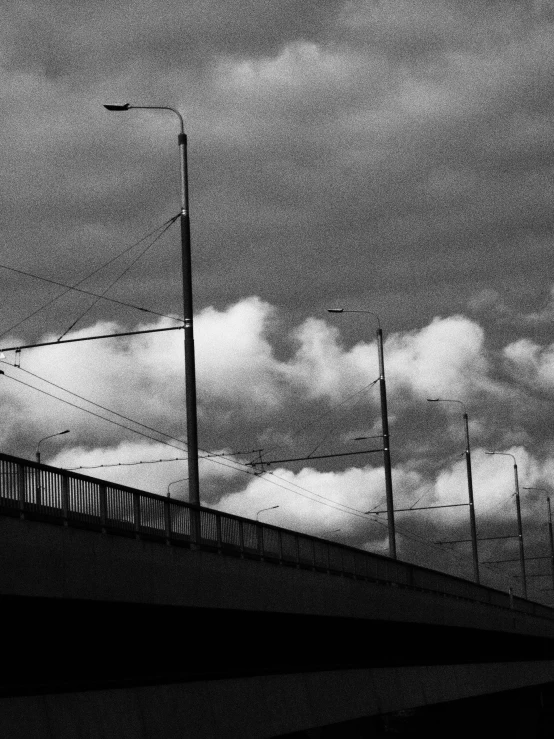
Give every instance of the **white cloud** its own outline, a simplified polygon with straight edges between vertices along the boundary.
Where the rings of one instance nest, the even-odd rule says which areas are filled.
[[[377,344],[360,342],[348,350],[341,344],[339,329],[319,319],[310,318],[284,336],[290,347],[289,357],[277,358],[271,338],[279,327],[275,308],[256,297],[249,297],[221,310],[206,308],[196,318],[197,380],[201,419],[210,422],[209,409],[218,414],[219,421],[231,420],[231,412],[246,418],[252,415],[272,414],[300,396],[304,402],[318,399],[336,401],[378,379]],[[22,370],[6,367],[7,376],[0,385],[5,411],[17,429],[35,429],[35,434],[71,424],[74,435],[90,433],[91,426],[101,428],[113,444],[120,439],[121,428],[106,425],[16,383],[8,377],[27,382],[80,405],[81,401],[35,379],[28,371],[154,428],[179,436],[184,428],[183,333],[175,331],[114,340],[93,341],[23,351]],[[416,402],[433,395],[466,399],[481,391],[496,392],[497,386],[490,377],[483,329],[462,315],[436,319],[420,330],[390,335],[385,343],[385,362],[390,395],[401,388],[409,391]],[[67,335],[72,338],[118,332],[118,324],[105,322]],[[515,346],[506,350],[512,359],[519,357]],[[5,441],[15,429],[3,427]],[[150,328],[165,325],[161,322],[137,327]]]
[[[422,399],[428,397],[454,397],[462,400],[468,397],[477,389],[492,390],[496,387],[488,376],[489,364],[486,355],[484,341],[484,331],[479,325],[463,316],[453,316],[446,318],[435,318],[429,325],[418,331],[392,335],[386,342],[387,357],[386,364],[391,385],[397,383],[411,389],[416,396]]]
[[[296,95],[307,91],[312,96],[315,89],[323,89],[348,82],[352,68],[352,61],[348,55],[341,55],[325,49],[320,45],[312,42],[301,41],[288,44],[274,57],[254,58],[237,61],[233,59],[223,60],[218,66],[216,78],[217,84],[224,89],[231,87],[234,91],[238,90],[243,94],[256,94],[267,100],[268,91],[274,95]]]
[[[523,338],[511,343],[504,348],[503,354],[507,361],[507,368],[518,382],[525,382],[532,386],[545,389],[552,389],[554,385],[554,343],[544,348],[528,338]]]
[[[365,466],[360,468],[352,467],[340,472],[322,472],[306,466],[296,473],[284,468],[278,468],[263,476],[256,477],[242,490],[223,497],[217,504],[217,509],[254,519],[258,510],[276,505],[280,508],[271,511],[265,520],[283,527],[319,536],[337,528],[345,535],[354,532],[366,538],[367,542],[379,542],[386,536],[385,517],[382,526],[363,515],[370,509],[384,508],[385,498],[384,470],[381,466]],[[400,494],[413,495],[422,483],[417,474],[398,466],[394,471],[394,484]]]
[[[196,320],[195,339],[197,348],[198,386],[200,396],[230,400],[234,402],[273,407],[279,404],[281,397],[280,383],[283,372],[282,364],[275,359],[267,334],[274,320],[275,311],[269,304],[255,297],[242,300],[220,312],[211,307],[202,311]]]

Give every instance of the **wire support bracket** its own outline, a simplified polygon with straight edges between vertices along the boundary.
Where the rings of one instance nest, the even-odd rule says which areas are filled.
[[[169,327],[161,328],[109,334],[97,335],[72,339],[64,339],[47,342],[41,342],[32,344],[9,347],[1,348],[0,352],[15,351],[19,353],[24,349],[39,347],[94,340],[107,338],[111,338],[141,334],[145,334],[177,330],[183,330],[185,326]]]

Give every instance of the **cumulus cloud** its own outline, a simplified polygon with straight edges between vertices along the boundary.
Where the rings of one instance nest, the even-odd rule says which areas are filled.
[[[200,311],[196,321],[196,350],[200,412],[209,423],[219,414],[219,420],[231,420],[229,414],[270,418],[291,403],[321,401],[333,404],[379,377],[377,344],[360,342],[347,349],[337,327],[311,317],[278,338],[287,341],[288,355],[276,351],[275,342],[282,329],[276,308],[257,297],[250,297],[220,310],[211,307]],[[17,413],[20,427],[52,428],[70,417],[75,430],[88,428],[91,418],[78,419],[75,409],[57,404],[46,395],[33,397],[29,388],[14,381],[29,382],[44,391],[56,394],[56,385],[77,395],[60,394],[67,401],[80,404],[79,395],[99,404],[88,409],[106,415],[101,405],[148,426],[167,429],[168,434],[179,437],[184,405],[182,333],[176,331],[118,339],[85,342],[62,346],[44,347],[22,352],[21,368],[8,369],[2,387],[6,412]],[[435,319],[423,329],[389,335],[385,344],[385,361],[389,388],[408,391],[415,403],[434,395],[470,400],[480,393],[498,394],[498,386],[491,375],[483,328],[461,315]],[[118,332],[118,324],[105,322],[67,335],[73,339]],[[114,440],[120,432],[116,426],[103,432]],[[515,362],[518,347],[510,346],[505,351]],[[138,328],[155,328],[167,323],[144,324]],[[14,429],[3,427],[5,440]],[[42,338],[53,341],[52,334]]]
[[[392,336],[387,343],[389,373],[392,380],[411,388],[413,392],[421,398],[458,396],[463,399],[472,394],[478,389],[494,390],[494,385],[488,374],[489,367],[484,344],[484,331],[479,325],[462,316],[454,316],[443,319],[437,318],[421,330]]]
[[[503,351],[507,367],[513,378],[517,378],[528,385],[544,390],[551,391],[554,384],[554,345],[541,346],[528,338],[522,338],[506,346]]]
[[[272,508],[265,519],[291,529],[325,537],[332,532],[343,540],[380,552],[387,548],[386,516],[365,513],[385,508],[384,474],[379,453],[333,467],[308,460],[296,471],[278,465],[259,475],[261,468],[244,466],[262,446],[264,459],[299,457],[330,439],[329,451],[352,450],[354,435],[379,435],[378,392],[364,398],[372,411],[342,413],[343,400],[378,377],[376,342],[348,344],[337,325],[311,317],[284,331],[281,312],[255,295],[218,310],[213,307],[199,311],[196,323],[201,448],[220,455],[199,461],[203,504],[251,518],[264,508]],[[420,329],[393,333],[386,339],[385,352],[391,421],[394,496],[397,509],[467,503],[467,484],[460,407],[426,404],[425,398],[436,395],[463,400],[471,411],[475,505],[480,532],[514,529],[512,459],[485,455],[489,443],[517,458],[521,486],[546,486],[554,473],[554,453],[547,445],[530,452],[520,441],[526,427],[497,430],[493,421],[510,400],[524,401],[526,385],[550,387],[553,350],[522,339],[507,345],[500,356],[511,368],[513,380],[497,380],[498,360],[481,325],[461,315],[436,318]],[[184,414],[182,333],[176,331],[115,340],[94,341],[22,351],[20,369],[4,360],[0,391],[4,411],[1,429],[3,448],[20,455],[23,447],[31,457],[40,438],[69,427],[70,434],[51,439],[42,449],[43,461],[66,468],[82,468],[83,473],[165,495],[170,485],[173,496],[188,499]],[[399,550],[403,557],[431,566],[438,541],[468,536],[467,506],[398,513]],[[544,503],[539,493],[521,497],[529,537],[535,529],[536,512]],[[117,422],[115,426],[35,391],[19,380]],[[102,323],[69,335],[73,338],[118,331],[116,323]],[[296,414],[302,409],[299,419],[316,414],[309,430],[295,431]],[[365,443],[378,450],[378,438]],[[142,326],[160,327],[162,322]]]
[[[340,528],[344,536],[355,534],[369,546],[372,541],[377,547],[386,536],[386,530],[371,518],[364,517],[368,509],[384,507],[384,472],[382,467],[365,465],[361,467],[350,467],[340,472],[322,472],[306,466],[295,473],[285,468],[278,468],[255,478],[241,490],[222,497],[217,504],[218,509],[250,518],[255,517],[257,510],[278,504],[278,509],[272,510],[265,520],[295,530],[319,536],[323,536],[333,529]],[[415,490],[420,480],[416,474],[400,468],[395,470],[395,484],[405,492]]]

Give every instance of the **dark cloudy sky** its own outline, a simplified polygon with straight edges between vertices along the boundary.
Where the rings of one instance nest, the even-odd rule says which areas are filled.
[[[273,475],[249,476],[241,465],[263,447],[266,459],[350,451],[363,446],[352,437],[379,434],[378,387],[362,390],[378,377],[372,316],[326,314],[324,307],[338,305],[378,313],[384,329],[395,495],[398,507],[458,503],[467,500],[460,405],[426,403],[427,396],[463,400],[470,414],[477,518],[482,537],[516,533],[511,459],[484,456],[488,448],[516,455],[521,486],[554,489],[554,254],[552,248],[554,189],[554,5],[548,0],[396,0],[275,2],[130,0],[38,3],[5,3],[0,10],[2,265],[91,291],[116,300],[149,309],[150,314],[119,304],[95,298],[1,268],[0,346],[59,338],[79,318],[67,337],[172,325],[182,312],[178,229],[176,224],[138,258],[154,237],[134,245],[179,212],[177,118],[158,112],[107,113],[102,103],[174,106],[183,113],[188,136],[201,448],[228,456],[200,461],[204,503],[246,515],[277,504],[265,520],[385,552],[387,530],[362,512],[383,506],[384,480],[379,454],[273,466]],[[2,379],[2,450],[30,458],[40,438],[68,427],[72,433],[44,444],[43,460],[165,494],[169,483],[187,476],[185,461],[129,466],[134,462],[183,457],[184,423],[182,333],[177,332],[22,351],[20,368],[7,351]],[[468,537],[466,508],[398,514],[400,556],[471,573],[466,544],[447,556],[429,542]],[[548,554],[545,491],[522,491],[525,543],[531,557]],[[516,557],[514,539],[481,544],[482,560]],[[107,417],[142,431],[145,437],[41,393],[36,388]],[[532,577],[533,597],[550,598],[548,578]],[[547,560],[529,560],[530,575],[548,572]],[[187,498],[186,481],[172,487],[172,494]],[[507,563],[486,576],[519,572]]]

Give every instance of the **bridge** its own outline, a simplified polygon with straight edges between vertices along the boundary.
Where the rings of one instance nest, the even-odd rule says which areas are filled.
[[[509,696],[502,709],[512,723],[519,706],[544,705],[554,683],[554,609],[489,586],[330,541],[14,457],[0,453],[0,595],[4,641],[13,648],[4,655],[0,691],[0,736],[13,737],[182,737],[199,737],[346,736],[356,722],[487,696]],[[324,733],[331,726],[343,727],[335,734]]]

